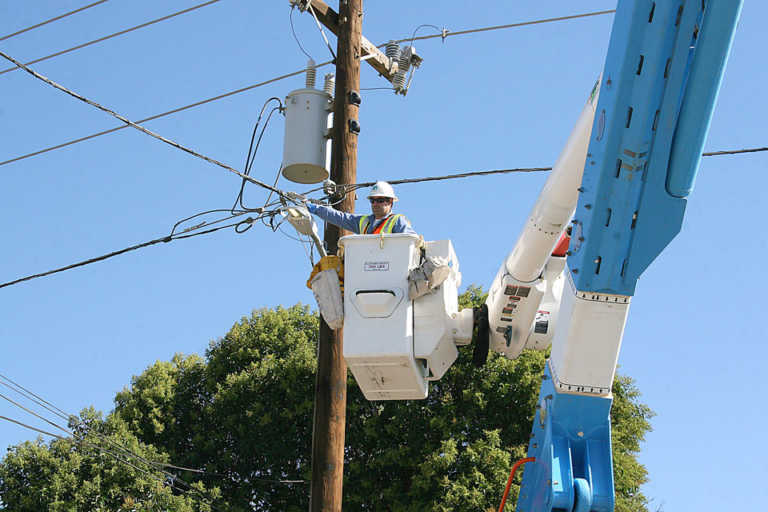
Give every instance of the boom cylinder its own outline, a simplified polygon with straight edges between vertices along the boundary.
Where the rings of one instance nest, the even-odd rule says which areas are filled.
[[[523,283],[529,283],[539,278],[549,257],[572,216],[578,200],[578,191],[581,181],[596,108],[599,85],[599,79],[588,101],[584,107],[573,130],[551,172],[537,201],[528,217],[528,221],[506,261],[506,271],[516,280]]]

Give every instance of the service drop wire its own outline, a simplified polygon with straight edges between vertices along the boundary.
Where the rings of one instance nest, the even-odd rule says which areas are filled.
[[[228,171],[250,182],[283,196],[285,192],[272,188],[267,184],[244,174],[238,171],[232,167],[217,160],[207,156],[160,135],[130,120],[114,111],[99,104],[53,81],[47,77],[35,71],[24,64],[5,53],[0,50],[0,56],[15,64],[34,77],[63,92],[93,107],[114,117],[129,126],[141,132],[189,154]]]
[[[175,231],[181,223],[201,215],[197,214],[176,223],[171,234],[99,256],[87,259],[79,262],[40,273],[31,275],[11,281],[0,284],[0,288],[11,286],[23,282],[84,266],[101,261],[123,254],[154,245],[209,234],[220,230],[245,224],[251,224],[264,216],[274,216],[276,212],[267,212],[232,223],[203,230],[202,229],[214,224],[240,216],[251,212],[239,212],[228,217],[210,222],[204,222],[188,229],[177,233]],[[229,211],[222,209],[221,211]]]
[[[275,111],[283,111],[284,107],[280,99],[276,97],[271,97],[263,104],[254,126],[244,167],[243,175],[249,176],[262,139],[271,118]],[[239,203],[242,210],[251,210],[243,204],[244,188],[247,180],[243,177],[238,195],[231,209],[233,214]],[[256,135],[261,121],[267,106],[273,101],[277,101],[278,106],[273,108],[269,113],[265,121],[257,140]],[[272,194],[270,192],[267,203]]]

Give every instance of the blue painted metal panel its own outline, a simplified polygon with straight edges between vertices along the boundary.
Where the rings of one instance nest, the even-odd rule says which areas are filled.
[[[528,457],[536,457],[536,461],[525,465],[521,491],[517,508],[518,512],[547,512],[555,510],[572,511],[578,500],[576,495],[585,488],[590,489],[590,496],[582,496],[582,503],[591,502],[588,510],[595,512],[613,512],[614,502],[610,425],[609,414],[612,398],[558,393],[553,386],[550,371],[547,366],[539,397],[540,406],[535,415],[532,435],[528,449]],[[587,482],[586,488],[579,478]]]
[[[680,230],[686,203],[684,198],[671,195],[668,189],[678,196],[686,195],[692,186],[742,0],[671,0],[654,2],[650,0],[622,0],[618,5],[603,76],[595,121],[576,212],[568,262],[578,290],[632,295],[639,276]]]
[[[741,1],[721,1],[711,1],[708,5],[695,48],[696,59],[692,59],[686,90],[679,117],[677,131],[673,142],[666,188],[670,194],[677,197],[686,197],[692,190],[701,157],[701,149],[706,139],[732,41],[742,5]],[[711,84],[711,87],[703,87],[699,84]]]

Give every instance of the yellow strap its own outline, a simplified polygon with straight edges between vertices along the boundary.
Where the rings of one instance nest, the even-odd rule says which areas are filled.
[[[319,272],[331,269],[336,270],[343,290],[343,280],[344,272],[342,259],[338,256],[334,255],[329,255],[322,258],[313,268],[310,276],[306,284],[309,289],[311,289],[311,281]]]

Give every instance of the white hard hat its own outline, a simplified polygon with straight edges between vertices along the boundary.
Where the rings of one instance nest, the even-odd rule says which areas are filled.
[[[367,198],[369,199],[373,197],[385,197],[390,198],[394,201],[398,200],[393,188],[388,182],[382,181],[377,181],[373,186]]]

